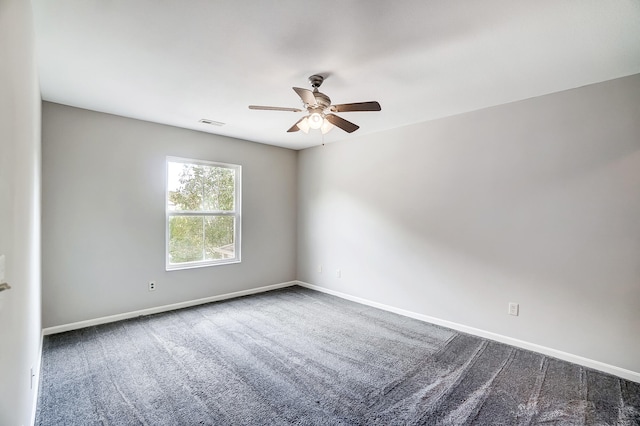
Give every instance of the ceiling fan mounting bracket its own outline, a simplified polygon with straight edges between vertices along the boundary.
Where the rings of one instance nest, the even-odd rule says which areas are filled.
[[[316,90],[320,87],[323,82],[324,78],[323,76],[319,75],[313,75],[309,77],[309,81],[312,87]]]

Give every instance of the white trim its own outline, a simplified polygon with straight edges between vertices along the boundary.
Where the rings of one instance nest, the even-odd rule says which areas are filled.
[[[39,388],[40,378],[42,359],[43,348],[44,330],[42,330],[38,354],[36,362],[37,365],[33,367],[36,372],[35,379],[33,383],[32,393],[35,392],[35,395],[33,395],[32,411],[31,418],[31,425],[35,426],[37,409],[38,402],[39,396]]]
[[[298,281],[290,281],[251,289],[198,299],[150,308],[119,314],[57,326],[45,328],[43,330],[43,335],[50,335],[87,327],[113,322],[136,317],[154,314],[193,306],[254,294],[260,293],[281,288],[297,285]]]
[[[337,291],[300,281],[296,283],[303,287],[329,294],[355,302],[426,322],[438,325],[469,334],[507,344],[513,346],[543,354],[610,374],[629,380],[640,383],[640,372],[636,372],[601,362],[540,345],[457,323],[421,314],[387,305]]]

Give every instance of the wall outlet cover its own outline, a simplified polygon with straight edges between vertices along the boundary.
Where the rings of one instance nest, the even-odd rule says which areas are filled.
[[[519,304],[517,303],[510,302],[508,308],[508,312],[510,315],[517,316],[519,315]]]

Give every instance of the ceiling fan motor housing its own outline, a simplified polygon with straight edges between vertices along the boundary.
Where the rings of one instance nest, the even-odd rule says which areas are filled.
[[[331,105],[331,101],[329,97],[321,92],[315,91],[314,90],[313,94],[315,98],[317,105],[323,109],[327,108]]]
[[[313,94],[315,98],[316,104],[320,108],[324,109],[328,108],[331,104],[330,98],[326,95],[318,91],[318,89],[322,84],[324,80],[324,77],[320,75],[313,75],[309,77],[309,81],[313,89]]]

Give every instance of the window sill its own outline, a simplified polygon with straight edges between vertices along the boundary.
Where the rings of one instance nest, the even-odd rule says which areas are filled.
[[[233,264],[241,263],[241,259],[231,259],[227,261],[206,262],[190,263],[171,265],[166,265],[164,269],[168,272],[182,270],[187,269],[191,269],[209,267],[221,266]]]

